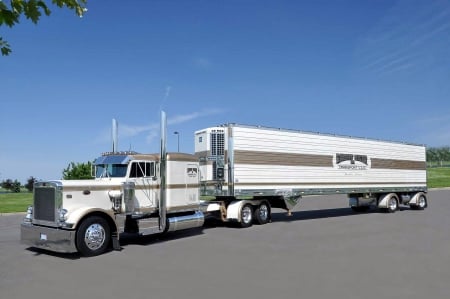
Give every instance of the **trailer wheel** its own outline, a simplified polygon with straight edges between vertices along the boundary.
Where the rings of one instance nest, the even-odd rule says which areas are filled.
[[[269,205],[267,202],[263,202],[255,209],[254,214],[254,218],[257,224],[263,225],[269,222],[271,217],[270,214],[271,214]]]
[[[241,208],[240,215],[240,224],[242,228],[244,228],[252,226],[253,216],[253,210],[251,205],[250,204],[246,204]]]
[[[426,208],[427,206],[427,199],[425,195],[424,194],[420,194],[418,199],[417,201],[417,205],[410,205],[411,209],[420,210],[422,210]]]
[[[388,201],[386,210],[388,213],[392,213],[396,212],[399,207],[399,205],[397,197],[393,195],[393,196],[390,197]]]
[[[105,252],[109,244],[110,240],[110,228],[108,222],[104,218],[97,216],[92,216],[85,219],[80,225],[77,230],[76,237],[76,244],[77,248],[82,255],[87,256],[94,256],[99,255]]]

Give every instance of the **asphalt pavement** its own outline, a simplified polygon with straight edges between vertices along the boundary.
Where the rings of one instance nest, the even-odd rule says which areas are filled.
[[[391,215],[374,210],[361,214],[355,214],[347,206],[347,199],[343,195],[304,198],[289,218],[283,210],[274,210],[273,223],[242,229],[210,223],[205,228],[173,233],[163,238],[147,237],[126,237],[122,239],[122,250],[90,258],[81,257],[77,254],[57,254],[30,248],[20,243],[20,225],[23,215],[0,215],[0,297],[5,299],[90,298],[153,298],[157,299],[210,298],[321,298],[345,299],[360,298],[450,298],[450,190],[433,190],[428,194],[429,206],[425,211],[410,210],[407,206]]]

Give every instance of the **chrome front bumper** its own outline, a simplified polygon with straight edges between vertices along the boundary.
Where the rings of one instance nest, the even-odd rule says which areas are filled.
[[[40,226],[32,225],[33,224],[21,223],[21,243],[34,247],[48,250],[58,252],[67,253],[74,252],[78,252],[75,244],[75,230],[64,230],[56,228],[52,228]]]

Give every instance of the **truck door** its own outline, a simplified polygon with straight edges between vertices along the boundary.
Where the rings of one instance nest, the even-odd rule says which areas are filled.
[[[135,211],[142,213],[151,213],[156,209],[157,205],[157,191],[158,193],[155,167],[156,163],[152,161],[134,161],[131,163],[131,167],[129,176],[129,180],[135,183]]]

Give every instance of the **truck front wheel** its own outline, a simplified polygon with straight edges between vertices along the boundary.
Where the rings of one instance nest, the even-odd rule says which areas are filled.
[[[108,222],[104,218],[97,216],[92,216],[85,219],[80,225],[77,230],[76,237],[76,245],[80,253],[85,256],[95,256],[101,254],[105,252],[109,244],[110,240],[110,228]]]

